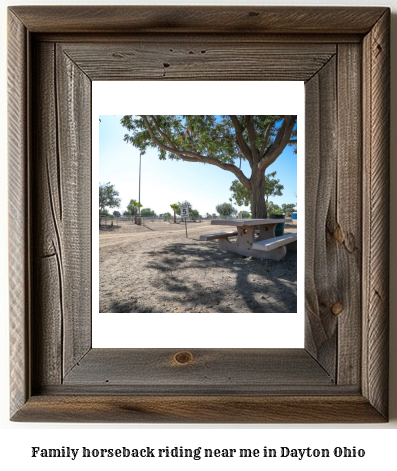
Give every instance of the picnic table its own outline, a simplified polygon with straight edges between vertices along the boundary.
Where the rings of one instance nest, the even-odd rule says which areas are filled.
[[[285,219],[241,219],[219,220],[212,220],[210,225],[231,226],[237,227],[234,231],[209,234],[200,236],[200,240],[212,240],[217,239],[220,248],[246,256],[251,256],[268,259],[280,260],[287,254],[287,243],[290,249],[296,250],[297,233],[286,234],[276,237],[275,232],[276,225],[288,221]]]

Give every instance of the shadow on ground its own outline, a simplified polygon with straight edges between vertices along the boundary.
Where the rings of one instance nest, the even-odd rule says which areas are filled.
[[[144,260],[142,269],[152,274],[149,279],[149,286],[145,289],[153,294],[145,297],[139,296],[124,302],[120,300],[112,302],[112,312],[264,312],[269,313],[286,312],[297,312],[296,283],[297,276],[296,267],[296,253],[291,252],[281,261],[268,260],[245,257],[229,252],[221,251],[215,241],[204,243],[189,239],[188,241],[170,243],[163,246],[161,250],[143,252]]]

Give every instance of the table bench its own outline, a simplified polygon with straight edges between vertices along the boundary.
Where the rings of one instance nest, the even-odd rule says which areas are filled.
[[[207,241],[212,240],[218,239],[231,237],[236,236],[238,235],[238,231],[231,231],[233,232],[223,233],[216,233],[204,235],[200,235],[199,240]]]
[[[285,245],[290,244],[297,241],[297,233],[284,234],[284,235],[267,239],[252,243],[252,249],[259,250],[270,251]]]
[[[285,256],[287,251],[286,246],[288,243],[290,248],[296,247],[297,234],[286,234],[285,236],[275,237],[275,228],[278,223],[286,222],[286,219],[273,219],[269,218],[263,219],[251,219],[216,220],[211,220],[211,225],[220,225],[233,226],[237,227],[237,231],[209,234],[200,236],[200,240],[211,240],[218,239],[218,244],[221,249],[237,253],[244,256],[250,256],[267,259],[280,260]],[[235,241],[229,240],[229,238],[237,236]]]

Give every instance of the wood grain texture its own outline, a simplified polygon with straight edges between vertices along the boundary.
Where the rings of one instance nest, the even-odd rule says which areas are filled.
[[[103,32],[126,33],[158,33],[162,32],[195,33],[236,33],[249,31],[263,34],[282,33],[322,33],[367,33],[384,12],[384,8],[338,7],[268,7],[182,6],[175,7],[157,6],[130,7],[126,6],[77,6],[40,7],[18,6],[11,9],[32,32],[98,33]]]
[[[307,348],[335,378],[337,385],[360,383],[362,354],[361,340],[362,238],[362,164],[361,103],[361,48],[357,45],[339,45],[336,62],[333,58],[306,86],[308,101],[307,114],[306,181],[306,299],[308,316],[306,340]],[[327,90],[328,98],[324,98],[321,87]],[[326,130],[335,126],[335,132],[331,133]],[[336,68],[331,77],[331,64]],[[316,93],[320,97],[315,101]],[[317,132],[312,131],[318,126]],[[319,344],[321,337],[324,342]]]
[[[32,201],[32,207],[35,216],[33,220],[34,247],[32,291],[34,308],[32,315],[32,347],[36,357],[33,366],[33,374],[35,381],[34,389],[40,384],[61,384],[63,373],[62,365],[64,318],[64,283],[63,262],[64,250],[62,232],[61,208],[64,203],[61,196],[59,151],[57,117],[57,102],[55,86],[55,51],[54,44],[34,44],[34,55],[36,64],[33,93],[35,99],[33,121],[34,125],[33,178],[35,182]]]
[[[362,40],[362,33],[352,33],[336,34],[331,32],[326,35],[318,33],[305,35],[296,33],[282,34],[244,31],[244,32],[233,33],[219,32],[213,33],[202,33],[198,34],[186,33],[181,34],[168,32],[166,33],[136,33],[132,32],[128,33],[119,32],[114,34],[97,32],[95,34],[89,33],[81,33],[77,32],[72,34],[55,32],[41,33],[39,32],[34,34],[36,42],[54,42],[60,44],[85,44],[88,42],[95,44],[100,43],[109,45],[141,43],[145,43],[155,45],[161,44],[166,37],[169,42],[180,44],[179,45],[186,43],[193,44],[217,42],[232,42],[242,44],[250,43],[263,44],[275,43],[280,44],[324,44],[333,45],[336,49],[336,44],[349,43],[354,43],[361,44]]]
[[[216,396],[198,396],[192,397],[175,395],[171,396],[142,397],[131,395],[112,396],[92,395],[36,396],[30,399],[28,403],[17,412],[12,420],[16,421],[65,422],[114,423],[120,422],[135,423],[234,423],[322,423],[326,422],[337,423],[376,423],[385,421],[384,417],[377,412],[365,398],[353,395],[337,397],[331,395],[320,397],[312,396],[256,397],[238,396],[234,397]]]
[[[179,349],[93,349],[84,357],[64,379],[63,385],[78,388],[87,384],[104,392],[118,386],[129,386],[131,391],[138,392],[143,390],[149,393],[171,390],[186,394],[221,390],[226,394],[262,393],[269,386],[274,390],[278,387],[284,390],[288,385],[296,389],[297,385],[310,387],[329,386],[334,384],[333,380],[315,360],[303,349],[189,349],[189,361],[182,363],[177,362]]]
[[[362,307],[361,293],[362,287],[362,229],[363,225],[362,204],[362,175],[363,171],[362,146],[362,115],[361,92],[362,57],[360,45],[338,45],[337,65],[338,77],[337,100],[337,137],[338,141],[337,170],[335,192],[335,215],[332,225],[328,227],[328,236],[336,240],[335,248],[336,291],[332,311],[338,322],[337,334],[338,338],[337,373],[337,385],[360,384],[362,355],[362,334],[361,329]]]
[[[38,43],[35,50],[37,64],[35,86],[36,112],[35,121],[36,125],[35,178],[39,183],[35,189],[35,222],[36,246],[35,269],[40,281],[36,284],[35,297],[36,311],[41,316],[35,323],[35,350],[38,356],[37,384],[59,384],[64,376],[91,347],[90,317],[91,309],[91,223],[85,214],[91,214],[91,180],[91,134],[89,126],[81,128],[81,123],[90,123],[91,84],[87,77],[60,51],[52,43]]]
[[[364,203],[363,214],[365,215],[363,229],[365,236],[363,240],[363,261],[364,265],[363,276],[363,341],[364,347],[363,356],[363,392],[377,409],[387,416],[388,406],[388,357],[389,335],[388,323],[389,309],[389,161],[390,130],[389,126],[390,104],[390,39],[389,34],[390,14],[388,10],[364,39],[364,74],[363,78],[364,114],[363,126],[364,138],[364,178],[363,199]]]
[[[308,81],[336,52],[335,44],[263,44],[261,48],[254,42],[241,43],[231,36],[220,41],[215,40],[196,42],[191,42],[187,39],[181,43],[163,36],[161,44],[154,44],[143,39],[132,39],[126,44],[66,44],[63,50],[91,80],[263,80],[295,80]]]
[[[11,331],[12,379],[11,420],[25,421],[298,423],[327,422],[381,422],[387,420],[388,252],[388,193],[389,53],[388,49],[389,11],[383,8],[285,8],[127,7],[12,7],[9,20],[9,43],[10,198],[13,221],[10,236],[12,290]],[[197,350],[176,356],[177,351],[90,350],[90,298],[85,294],[90,284],[90,228],[74,210],[76,205],[90,213],[90,117],[91,79],[142,79],[230,79],[234,58],[245,69],[238,79],[253,80],[283,76],[296,80],[305,75],[307,104],[306,181],[306,349],[294,352]],[[303,38],[298,44],[290,43],[295,33]],[[367,33],[362,46],[355,35]],[[282,66],[270,67],[271,59],[282,62]],[[32,76],[32,98],[28,78]],[[363,74],[358,68],[363,57]],[[102,43],[109,32],[109,44]],[[334,37],[339,32],[342,44]]]
[[[63,273],[65,286],[64,293],[64,318],[63,375],[66,375],[91,347],[91,308],[92,304],[91,273],[91,223],[88,215],[92,214],[91,199],[91,81],[63,52],[61,46],[55,48],[56,87],[57,101],[58,157],[59,167],[57,176],[62,205],[59,216],[62,226],[62,242],[64,247],[63,264]]]
[[[28,127],[27,123],[28,103],[27,63],[29,45],[26,29],[14,14],[8,13],[8,38],[9,42],[8,59],[8,153],[9,174],[8,178],[9,190],[9,293],[10,315],[10,388],[11,392],[10,405],[11,414],[15,413],[28,399],[30,392],[29,361],[29,313],[30,309],[29,294],[29,245],[30,241],[29,234],[30,226],[28,217],[29,197],[27,190],[29,186],[28,161]]]
[[[337,123],[336,78],[336,60],[334,56],[306,85],[306,99],[305,190],[305,331],[305,347],[323,366],[332,377],[336,378],[337,340],[337,319],[332,310],[334,305],[338,300],[337,242],[329,233],[335,227],[336,211],[336,191],[335,184],[337,168],[337,140],[336,129]]]

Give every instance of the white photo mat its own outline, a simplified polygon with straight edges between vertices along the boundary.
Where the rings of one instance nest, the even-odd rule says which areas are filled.
[[[93,81],[92,86],[92,189],[92,338],[93,348],[302,348],[304,343],[304,184],[305,180],[304,169],[304,82],[251,82],[225,81],[209,82],[157,81],[121,82]],[[258,114],[297,115],[298,144],[297,149],[298,168],[297,183],[297,199],[299,210],[299,231],[297,257],[297,313],[216,313],[188,313],[99,313],[99,237],[97,229],[98,207],[99,161],[99,115],[121,115],[140,114]],[[195,93],[188,93],[194,87]]]

